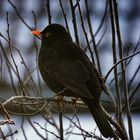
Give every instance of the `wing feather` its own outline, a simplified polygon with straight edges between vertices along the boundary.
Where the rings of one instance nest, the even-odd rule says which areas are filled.
[[[85,66],[83,64],[80,60],[72,61],[64,59],[59,59],[56,61],[54,61],[49,59],[47,60],[46,61],[46,65],[44,65],[44,69],[55,79],[67,88],[68,88],[72,91],[80,95],[81,96],[89,98],[93,98],[93,97],[90,92],[87,88],[85,84],[86,82],[89,78],[89,73]]]

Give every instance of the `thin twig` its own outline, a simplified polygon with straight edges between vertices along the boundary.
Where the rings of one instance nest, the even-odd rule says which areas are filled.
[[[131,101],[136,93],[136,92],[140,86],[140,82],[139,82],[132,93],[130,94],[129,98],[129,102],[131,102]]]
[[[49,133],[55,136],[55,137],[60,139],[60,137],[55,134],[55,133],[44,128],[37,122],[33,122],[36,124],[43,130],[44,130]]]
[[[131,86],[134,81],[136,77],[139,73],[140,69],[140,64],[134,73],[128,84],[128,91],[132,90],[131,89]]]
[[[52,17],[51,14],[50,1],[51,0],[46,0],[46,4],[48,17],[48,24],[51,24]]]
[[[8,134],[4,136],[0,136],[0,139],[7,140],[8,137],[12,137],[13,135],[18,133],[18,130],[15,130],[15,131]]]
[[[77,128],[85,133],[87,137],[96,138],[98,140],[105,140],[101,138],[100,137],[95,135],[94,133],[94,135],[86,131],[80,127],[71,119],[65,115],[63,116],[67,119],[77,127]]]
[[[118,76],[117,72],[118,73],[117,65],[116,67],[115,65],[114,70],[115,85],[117,96],[118,108],[116,108],[116,117],[122,128],[123,127],[124,129],[124,126],[122,118],[122,107],[121,96],[119,84]],[[110,14],[111,22],[112,38],[112,46],[113,60],[114,65],[117,61],[116,46],[115,28],[114,15],[114,13],[113,7],[112,0],[109,0],[109,6]]]
[[[1,82],[2,80],[3,76],[2,78],[3,68],[3,62],[2,53],[0,53],[0,78]]]
[[[71,7],[72,19],[74,30],[75,37],[76,41],[76,43],[80,46],[79,38],[78,35],[77,24],[76,20],[75,11],[73,4],[73,0],[69,0],[70,6]]]
[[[27,28],[32,31],[32,29],[28,24],[23,18],[20,14],[18,9],[16,7],[11,1],[12,0],[8,0],[9,4],[13,7],[16,12],[16,13],[21,21],[22,21]]]
[[[127,137],[125,132],[118,123],[114,121],[110,115],[103,109],[106,116],[110,123],[115,127],[117,131],[116,131],[118,135],[122,138],[126,138],[124,137],[128,138]]]
[[[124,63],[123,61],[121,62],[122,74],[124,87],[124,91],[125,101],[127,113],[128,122],[129,130],[129,134],[130,140],[134,140],[133,132],[132,121],[130,107],[128,93],[128,89],[126,76],[126,72]],[[123,59],[124,58],[123,53],[122,43],[121,34],[119,22],[118,7],[117,7],[118,5],[116,0],[113,1],[114,10],[115,24],[116,26],[117,36],[119,47],[120,60],[121,59]]]
[[[84,23],[84,21],[82,13],[79,2],[79,0],[77,0],[78,7],[81,21],[81,25],[86,39],[87,45],[88,48],[91,56],[92,61],[95,65],[95,63],[92,50],[91,49],[90,45],[87,34]]]
[[[23,95],[25,95],[25,92],[23,91],[25,91],[23,87],[22,81],[20,75],[19,70],[17,65],[13,54],[12,51],[10,41],[11,43],[10,33],[9,29],[10,27],[9,20],[9,16],[8,11],[6,15],[7,27],[8,41],[8,45],[10,52],[11,58],[13,62],[17,73],[17,77],[19,82],[19,88],[20,88]]]
[[[25,121],[25,117],[23,116],[22,115],[21,128],[22,132],[25,140],[28,140],[28,138],[26,134],[26,132],[24,128]]]
[[[124,61],[140,53],[140,51],[139,51],[135,52],[135,53],[128,56],[119,60],[119,61],[114,64],[108,72],[105,77],[105,81],[106,80],[114,68],[118,65],[123,61]]]
[[[79,127],[83,128],[82,127],[80,123],[80,121],[76,113],[76,108],[74,112],[74,117],[75,117],[78,123]],[[83,131],[81,131],[81,135],[82,135],[85,140],[86,138]]]
[[[59,0],[60,5],[63,15],[66,26],[67,31],[70,33],[68,25],[67,17],[62,3],[62,0]]]
[[[91,36],[93,47],[95,54],[97,62],[97,64],[100,74],[102,74],[100,63],[99,55],[98,54],[97,47],[94,35],[93,34],[93,29],[92,28],[90,14],[88,4],[88,0],[85,0],[85,5],[86,9],[87,19],[89,30]],[[94,63],[95,65],[95,62],[92,57],[93,64]],[[90,44],[89,45],[90,47]]]
[[[139,34],[139,38],[136,45],[135,46],[132,52],[133,53],[134,53],[139,49],[140,43],[140,36]],[[124,65],[128,66],[132,60],[134,58],[132,58]]]
[[[31,79],[34,86],[34,90],[35,89],[37,94],[39,95],[38,87],[36,85],[33,79],[30,71],[27,65],[26,64],[26,63],[22,55],[22,54],[19,49],[14,46],[11,42],[11,41],[8,40],[4,35],[0,33],[0,35],[3,39],[4,37],[5,42],[6,40],[10,46],[11,47],[17,51],[21,59],[22,64],[23,64],[27,71],[30,77],[30,79]],[[18,75],[17,70],[15,70],[13,66],[8,59],[6,59],[10,67],[13,71],[17,78],[18,78]],[[3,49],[2,49],[3,51],[5,50]],[[2,48],[2,43],[1,46]]]
[[[99,47],[99,46],[101,42],[104,38],[106,33],[107,33],[108,25],[109,21],[108,23],[109,19],[108,21],[107,19],[106,24],[103,30],[102,35],[101,35],[99,40],[98,41],[96,46]]]
[[[64,140],[64,136],[63,131],[64,131],[63,126],[63,114],[62,107],[62,103],[60,103],[59,106],[59,119],[60,131],[59,129],[60,136],[60,140]]]
[[[14,82],[12,74],[12,70],[14,74],[15,73],[16,76],[16,72],[14,68],[13,67],[13,66],[9,60],[9,59],[3,46],[0,40],[0,46],[5,59],[8,71],[8,72],[10,76],[11,83],[13,90],[16,95],[18,95],[18,93],[15,85]]]
[[[44,140],[47,140],[40,132],[34,125],[29,116],[28,118],[27,118],[29,123],[33,129],[40,138]]]

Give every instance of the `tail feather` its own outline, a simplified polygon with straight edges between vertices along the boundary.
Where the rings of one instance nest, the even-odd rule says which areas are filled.
[[[116,133],[115,133],[107,119],[102,107],[100,104],[96,105],[98,104],[94,104],[96,103],[92,101],[94,100],[85,99],[82,99],[87,105],[97,125],[100,131],[104,137],[108,138],[108,137],[112,138],[116,138],[117,140],[117,136]]]

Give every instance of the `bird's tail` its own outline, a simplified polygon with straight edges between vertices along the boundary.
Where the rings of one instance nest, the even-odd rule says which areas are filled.
[[[93,100],[86,99],[82,99],[87,105],[97,125],[99,129],[103,136],[107,138],[109,137],[113,138],[118,139],[117,135],[116,134],[112,128],[106,117],[105,112],[104,114],[103,107],[102,108],[101,104],[95,105],[95,102],[94,104]]]

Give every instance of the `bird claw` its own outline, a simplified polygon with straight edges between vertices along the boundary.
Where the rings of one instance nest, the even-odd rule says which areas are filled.
[[[78,99],[78,97],[73,98],[71,99],[73,103],[72,105],[73,105],[74,110],[75,110],[77,106],[76,107],[76,103]]]
[[[57,98],[60,110],[62,111],[64,107],[65,103],[64,96],[60,95],[58,96],[57,97]]]

